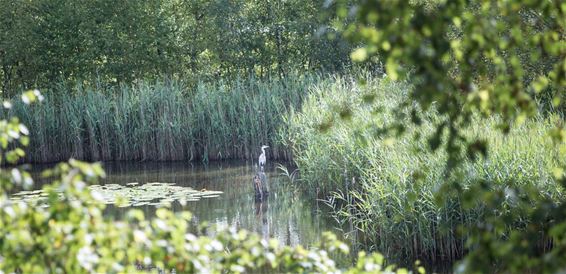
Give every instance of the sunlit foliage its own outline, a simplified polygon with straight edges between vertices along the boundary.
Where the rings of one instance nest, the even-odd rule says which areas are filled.
[[[564,196],[553,176],[554,167],[566,164],[566,158],[552,158],[555,149],[552,139],[545,133],[554,127],[557,117],[545,117],[541,115],[526,121],[505,134],[494,128],[502,120],[495,117],[485,119],[475,116],[472,125],[461,132],[467,136],[485,139],[492,145],[488,147],[489,158],[467,159],[459,164],[452,174],[446,174],[444,166],[448,158],[446,151],[430,152],[427,140],[415,136],[425,136],[434,132],[436,122],[443,118],[433,109],[421,113],[423,118],[420,126],[412,125],[408,117],[402,122],[408,124],[406,133],[396,138],[379,134],[376,124],[383,125],[399,122],[397,112],[404,111],[409,117],[410,108],[397,109],[398,104],[404,99],[411,86],[408,82],[398,82],[366,75],[363,85],[354,77],[339,77],[333,81],[315,86],[300,110],[289,115],[286,127],[281,132],[282,138],[293,150],[294,160],[300,171],[300,184],[313,191],[317,189],[330,196],[325,200],[334,210],[334,216],[339,222],[352,225],[354,230],[364,235],[362,245],[366,248],[381,251],[387,258],[409,261],[416,259],[445,263],[452,262],[464,256],[469,250],[465,243],[469,235],[459,233],[460,226],[472,227],[492,214],[500,216],[514,211],[517,198],[511,188],[531,188],[550,202],[560,202]],[[464,188],[476,188],[482,181],[490,192],[500,191],[505,194],[499,201],[502,206],[487,210],[481,203],[463,202],[457,197],[445,196],[441,190],[444,183],[450,180],[456,181]],[[540,234],[534,241],[541,249],[548,248],[549,239]],[[519,218],[508,227],[523,228],[529,221]],[[435,195],[444,196],[440,201]],[[370,102],[367,98],[377,98]],[[348,107],[351,114],[346,115]]]
[[[485,153],[485,143],[481,140],[471,140],[460,134],[458,129],[471,123],[472,113],[480,113],[485,116],[498,115],[503,119],[499,126],[505,132],[514,124],[519,124],[536,113],[537,107],[535,99],[542,93],[546,94],[553,109],[564,110],[564,88],[566,84],[566,46],[564,42],[565,6],[561,1],[479,1],[460,0],[452,1],[360,1],[352,5],[338,1],[338,10],[350,9],[355,12],[338,12],[345,17],[351,14],[353,23],[341,26],[346,36],[362,45],[351,54],[355,61],[363,61],[375,55],[383,62],[388,76],[394,80],[408,77],[415,86],[403,102],[409,107],[415,100],[425,111],[434,105],[446,118],[438,122],[438,131],[431,136],[431,147],[435,149],[442,144],[439,140],[445,132],[449,138],[443,144],[450,152],[451,162],[457,163],[464,154]],[[556,140],[565,143],[564,124],[557,124]],[[414,123],[420,122],[420,112],[416,109],[411,113]]]
[[[386,132],[403,133],[407,128],[405,123],[407,116],[414,125],[423,124],[423,113],[432,109],[437,110],[442,119],[436,120],[434,133],[428,135],[428,146],[434,150],[442,147],[447,153],[447,174],[457,172],[457,168],[469,159],[476,160],[486,156],[489,161],[488,140],[466,135],[464,129],[476,123],[475,116],[495,118],[499,120],[497,128],[508,134],[513,127],[517,127],[540,112],[552,116],[552,127],[546,132],[554,143],[554,150],[544,156],[553,159],[566,159],[566,134],[564,118],[566,75],[566,45],[564,36],[566,5],[561,1],[546,0],[524,1],[520,0],[500,1],[479,0],[435,1],[337,1],[335,5],[337,12],[344,20],[336,25],[352,40],[361,46],[350,54],[353,60],[362,62],[369,59],[377,59],[383,62],[388,77],[394,80],[409,79],[414,86],[398,108],[413,108],[408,114],[397,110],[399,120],[383,128]],[[565,259],[566,207],[563,200],[553,201],[531,186],[515,186],[516,179],[506,183],[506,188],[493,190],[494,179],[480,180],[468,188],[461,184],[466,174],[459,174],[456,180],[448,178],[436,196],[440,201],[455,197],[462,201],[465,209],[479,205],[487,207],[488,216],[474,226],[461,226],[462,231],[471,236],[467,244],[471,252],[458,270],[469,272],[490,272],[495,268],[499,272],[514,272],[530,270],[537,272],[552,272],[563,270]],[[565,165],[559,161],[553,168],[553,178],[560,192],[566,186]],[[546,237],[551,238],[550,250],[538,243]],[[522,222],[526,223],[516,228],[512,226]],[[504,202],[511,197],[513,202]]]

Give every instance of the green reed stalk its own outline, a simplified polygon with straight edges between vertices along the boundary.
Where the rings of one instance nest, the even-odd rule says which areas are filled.
[[[391,258],[405,259],[409,262],[416,259],[451,261],[464,256],[466,235],[456,233],[459,226],[473,226],[484,217],[482,204],[466,209],[455,196],[438,202],[435,198],[442,184],[446,181],[444,170],[447,157],[443,151],[429,152],[426,139],[413,137],[418,133],[423,137],[434,131],[434,122],[440,120],[434,109],[425,113],[427,118],[421,128],[413,127],[407,117],[407,133],[392,140],[378,133],[380,128],[397,119],[393,112],[411,87],[407,84],[369,77],[365,78],[367,83],[362,86],[349,77],[336,77],[313,86],[300,111],[292,112],[285,120],[287,124],[286,131],[280,133],[288,146],[292,147],[293,157],[300,171],[301,183],[313,192],[317,189],[326,194],[334,197],[335,216],[344,222],[351,222],[356,229],[363,232],[367,248],[383,252]],[[557,198],[564,194],[552,178],[552,168],[566,160],[558,158],[553,146],[546,133],[560,117],[541,117],[526,121],[506,135],[495,129],[499,121],[497,117],[483,118],[477,117],[465,133],[469,136],[487,140],[489,144],[488,158],[465,162],[450,180],[458,180],[464,188],[480,181],[490,182],[495,190],[512,185],[535,185],[546,197]],[[347,119],[341,118],[339,114],[346,106],[354,110]],[[364,101],[368,94],[376,98],[371,102]],[[516,224],[524,225],[525,220]]]
[[[286,78],[270,79],[239,79],[214,83],[202,83],[190,89],[179,82],[167,80],[151,82],[141,81],[135,84],[115,87],[105,87],[98,83],[91,86],[77,85],[57,85],[53,89],[44,91],[46,99],[42,104],[30,107],[17,104],[10,111],[30,127],[32,145],[26,161],[35,163],[55,162],[73,158],[93,161],[126,160],[168,161],[181,160],[256,159],[260,145],[266,144],[272,148],[267,155],[272,158],[289,160],[288,149],[277,142],[278,130],[284,125],[282,118],[289,109],[299,107],[309,87],[321,80],[320,76],[290,76]]]

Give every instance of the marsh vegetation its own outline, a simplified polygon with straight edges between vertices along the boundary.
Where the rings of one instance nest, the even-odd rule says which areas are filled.
[[[458,272],[555,272],[564,271],[566,223],[566,122],[566,88],[565,7],[558,1],[340,1],[121,1],[0,1],[0,149],[0,272],[108,272],[149,271],[151,267],[179,272],[381,272],[391,262],[423,273],[422,261],[430,269],[449,269],[457,263]],[[259,181],[270,180],[269,197],[258,202],[253,197]],[[28,164],[49,164],[42,174]],[[245,161],[234,165],[223,160]],[[339,236],[321,232],[330,229]]]

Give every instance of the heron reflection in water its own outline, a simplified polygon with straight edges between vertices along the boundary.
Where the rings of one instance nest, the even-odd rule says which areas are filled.
[[[268,211],[269,205],[267,200],[262,200],[264,201],[256,201],[255,204],[255,215],[256,217],[259,222],[260,231],[258,231],[262,236],[263,239],[267,240],[273,235],[270,235],[271,231],[270,230],[270,224],[268,220]]]

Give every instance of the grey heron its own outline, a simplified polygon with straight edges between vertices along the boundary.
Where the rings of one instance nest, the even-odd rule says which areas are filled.
[[[259,165],[261,169],[262,172],[264,167],[265,166],[266,162],[265,148],[269,148],[269,146],[267,146],[263,145],[261,148],[262,152],[260,156],[259,157]]]

